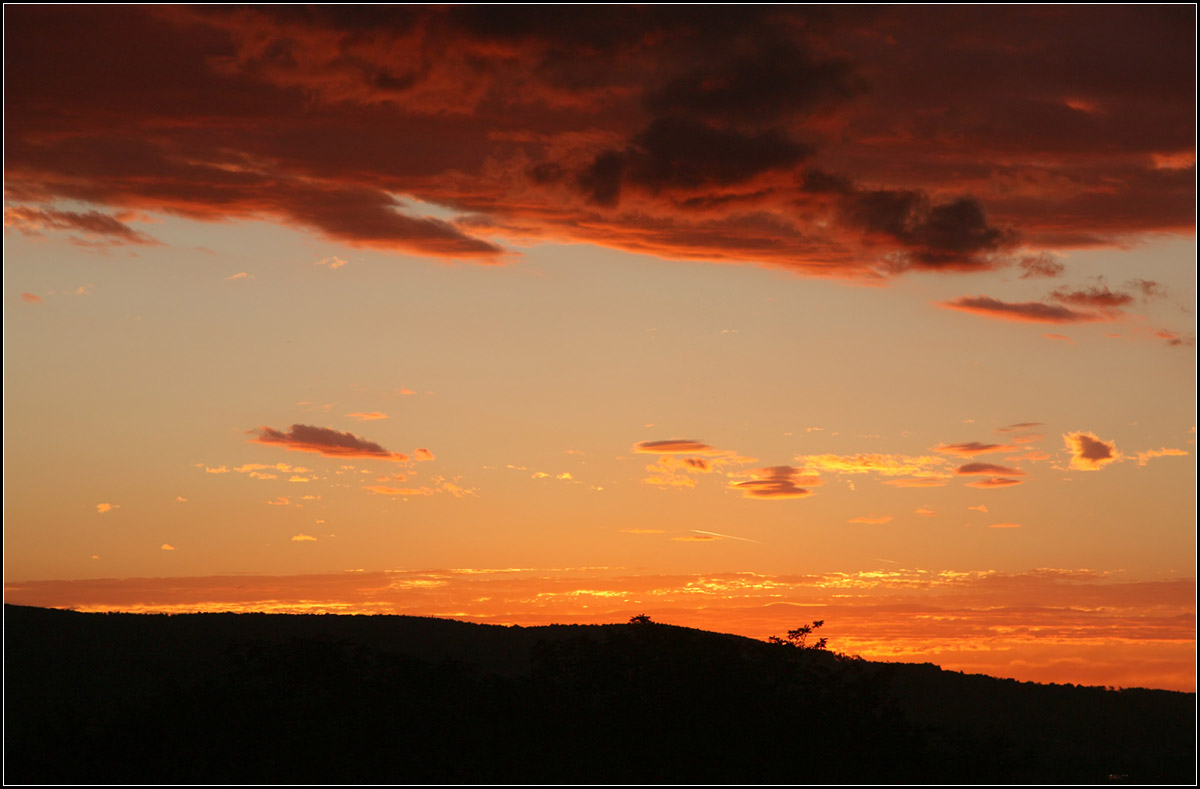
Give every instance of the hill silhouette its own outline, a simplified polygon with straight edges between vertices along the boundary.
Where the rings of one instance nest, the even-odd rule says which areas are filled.
[[[220,614],[155,615],[96,614],[5,605],[5,783],[32,783],[1055,783],[1133,782],[1195,783],[1195,693],[1026,683],[944,671],[933,665],[883,664],[728,635],[647,622],[598,626],[508,627],[404,616]]]

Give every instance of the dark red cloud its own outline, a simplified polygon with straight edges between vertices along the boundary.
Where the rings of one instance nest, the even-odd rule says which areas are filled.
[[[1121,452],[1116,448],[1115,441],[1106,441],[1100,438],[1093,433],[1083,431],[1079,431],[1063,435],[1064,443],[1071,455],[1069,468],[1079,470],[1100,470],[1105,466],[1122,458]]]
[[[964,296],[938,305],[946,308],[955,309],[1004,320],[1043,323],[1067,323],[1112,320],[1108,316],[1097,313],[1076,311],[1064,306],[1039,302],[1028,302],[1018,303],[1006,302],[986,296],[968,297]]]
[[[805,469],[789,466],[777,466],[755,470],[755,479],[734,483],[732,487],[741,491],[748,498],[772,499],[777,498],[800,498],[812,495],[812,491],[802,486],[814,487],[823,483],[818,474],[805,473]]]
[[[254,443],[277,445],[290,450],[317,453],[332,457],[351,457],[370,458],[398,462],[409,461],[408,455],[388,451],[380,445],[348,432],[341,432],[327,428],[298,424],[294,424],[287,433],[268,427],[257,427],[257,436],[250,441]]]
[[[1064,288],[1057,289],[1050,294],[1050,298],[1061,303],[1084,307],[1101,308],[1118,308],[1132,303],[1135,299],[1132,295],[1120,292],[1113,292],[1103,285],[1083,289],[1071,290]]]
[[[26,235],[40,235],[43,229],[78,231],[114,244],[154,245],[159,243],[156,239],[133,229],[115,217],[93,210],[82,212],[62,211],[17,205],[5,208],[5,226],[14,228]]]
[[[988,463],[977,462],[962,465],[955,470],[955,473],[961,475],[984,475],[991,474],[1013,476],[1023,476],[1024,472],[1019,469],[1013,468]]]
[[[28,6],[6,8],[6,187],[9,199],[33,211],[66,213],[61,201],[130,209],[223,221],[268,218],[351,244],[480,262],[501,262],[510,238],[587,242],[675,258],[770,264],[818,276],[881,277],[911,268],[969,270],[1019,263],[1025,277],[1060,274],[1051,249],[1115,244],[1146,233],[1194,232],[1194,9],[1187,6],[931,7],[686,6],[550,7]],[[1038,320],[1070,322],[1075,312],[1066,304],[1044,305]],[[411,198],[443,207],[435,215],[412,207]]]
[[[645,441],[634,444],[632,451],[639,453],[660,454],[693,454],[718,453],[722,451],[700,441],[685,439],[668,439],[666,440]]]

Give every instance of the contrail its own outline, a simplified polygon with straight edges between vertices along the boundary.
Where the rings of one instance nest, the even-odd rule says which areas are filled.
[[[728,535],[707,531],[692,529],[693,532],[703,534],[724,538],[761,544],[761,542],[756,540]]]

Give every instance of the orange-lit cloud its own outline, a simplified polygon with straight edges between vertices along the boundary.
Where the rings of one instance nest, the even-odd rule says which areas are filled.
[[[311,452],[333,457],[354,457],[371,458],[395,462],[405,462],[410,459],[407,455],[388,451],[378,444],[356,436],[348,432],[340,432],[333,429],[299,424],[293,424],[287,433],[265,426],[257,428],[258,435],[250,442],[259,444],[276,445],[294,451]]]
[[[373,486],[365,486],[364,490],[377,495],[394,496],[426,496],[433,495],[434,491],[428,487],[412,488],[399,488],[382,485],[377,485]]]
[[[1050,294],[1050,298],[1061,303],[1076,306],[1091,308],[1111,309],[1126,306],[1134,301],[1134,296],[1127,293],[1111,291],[1105,284],[1087,288],[1072,290],[1065,288],[1058,288]]]
[[[40,297],[32,293],[23,292],[20,297],[23,302],[29,304],[38,304],[43,303],[44,300]]]
[[[718,541],[724,539],[723,537],[711,534],[693,534],[670,538],[674,541],[693,542],[705,542]]]
[[[436,459],[433,453],[428,448],[418,448],[414,450],[413,456],[413,460],[420,462],[427,461],[431,461]]]
[[[1073,344],[1073,340],[1068,336],[1054,333],[1044,333],[1042,336],[1047,339],[1064,342],[1071,344]]]
[[[990,269],[1017,263],[1027,277],[1058,274],[1051,249],[1110,244],[1156,232],[1183,233],[1192,227],[1194,118],[1190,8],[1068,7],[1049,18],[1028,7],[980,7],[949,18],[928,7],[835,8],[818,16],[800,6],[760,6],[735,15],[667,6],[588,7],[553,21],[538,7],[505,9],[503,22],[489,6],[371,7],[353,21],[324,8],[126,7],[76,9],[69,19],[32,5],[5,18],[13,42],[6,49],[7,81],[6,188],[22,209],[79,224],[52,206],[62,200],[215,220],[266,219],[360,246],[487,263],[504,259],[507,238],[585,242],[682,259],[768,264],[815,276],[878,278],[913,268],[941,271]],[[1138,63],[1117,83],[1107,76],[1094,43],[1114,30],[1144,30],[1103,47],[1105,62]],[[877,46],[867,30],[900,42],[920,42],[933,26],[962,46]],[[171,40],[169,49],[138,47],[145,40]],[[123,107],[120,131],[110,123],[113,106]],[[770,40],[772,45],[747,50],[741,42]],[[611,35],[612,29],[639,30],[639,36]]]
[[[702,442],[688,439],[665,439],[667,440],[645,441],[634,444],[631,451],[638,453],[657,454],[692,454],[696,455],[707,454],[723,454],[723,451]]]
[[[166,551],[173,551],[177,549],[169,544],[165,543],[161,545],[161,550]]]
[[[985,489],[1007,487],[1022,484],[1022,480],[1018,480],[1004,477],[992,477],[968,483],[967,486],[972,487]]]
[[[986,505],[978,505],[976,506],[969,506],[968,509],[982,512],[987,513],[988,509]]]
[[[313,541],[317,541],[317,538],[303,533],[299,533],[291,538],[291,541],[296,542]]]
[[[225,278],[227,281],[231,281],[244,279],[253,278],[253,275],[246,272],[239,272]]]
[[[1046,323],[1069,323],[1108,320],[1113,319],[1104,313],[1076,311],[1062,305],[1040,302],[1026,302],[1018,303],[1006,302],[987,296],[964,297],[942,303],[938,306],[1011,321]]]
[[[107,502],[96,504],[96,509],[98,514],[103,514],[112,510],[119,508],[120,505],[114,504]]]
[[[840,474],[857,474],[874,473],[889,477],[902,476],[937,478],[950,476],[944,469],[947,462],[944,458],[933,456],[915,456],[876,454],[860,454],[844,456],[829,454],[796,456],[795,461],[809,469]]]
[[[1069,468],[1077,470],[1098,470],[1110,463],[1120,460],[1122,456],[1115,446],[1115,441],[1104,441],[1092,433],[1080,431],[1063,435],[1065,447],[1071,454]]]
[[[1011,451],[1015,451],[1018,447],[1010,445],[978,442],[974,441],[954,444],[940,444],[932,448],[933,451],[943,454],[951,454],[966,457],[971,457],[977,455]]]
[[[6,228],[11,227],[26,235],[40,235],[43,230],[50,229],[81,232],[93,239],[98,239],[107,244],[156,245],[161,242],[145,234],[134,230],[115,217],[95,210],[83,212],[62,211],[53,209],[19,205],[5,207],[4,222]]]
[[[921,507],[914,511],[914,515],[915,514],[926,517],[932,517],[937,515],[936,511],[933,510],[927,507]]]
[[[985,475],[992,474],[1012,476],[1023,476],[1024,472],[1019,469],[1001,466],[994,464],[977,462],[973,463],[965,464],[955,469],[955,473],[961,475]]]
[[[335,256],[331,256],[322,259],[315,262],[313,265],[326,266],[330,269],[335,270],[347,265],[347,261]]]
[[[858,516],[849,520],[850,523],[877,524],[884,524],[889,522],[892,520],[892,516]]]
[[[731,487],[742,492],[746,498],[767,499],[800,498],[812,495],[812,491],[808,489],[823,484],[819,476],[811,473],[806,469],[789,466],[775,466],[752,471],[753,479],[731,483]]]
[[[386,413],[380,412],[354,412],[346,414],[346,416],[361,421],[370,421],[388,419],[389,417]]]
[[[628,528],[619,530],[622,533],[643,535],[644,534],[662,534],[666,532],[664,530],[656,529]]]
[[[990,524],[987,528],[998,529],[1020,528],[1022,524],[1014,523],[998,523],[996,524]]]
[[[1139,466],[1145,466],[1150,460],[1154,458],[1178,456],[1188,456],[1190,453],[1184,450],[1164,447],[1158,450],[1149,450],[1142,452],[1137,452],[1135,456]]]

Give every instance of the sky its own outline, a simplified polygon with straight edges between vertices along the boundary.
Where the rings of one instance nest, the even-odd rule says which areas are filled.
[[[1042,682],[1195,689],[1196,138],[1194,6],[919,7],[179,6],[10,6],[5,7],[4,527],[6,602],[88,610],[397,613],[506,624],[653,620],[763,638],[820,618],[833,650]]]

